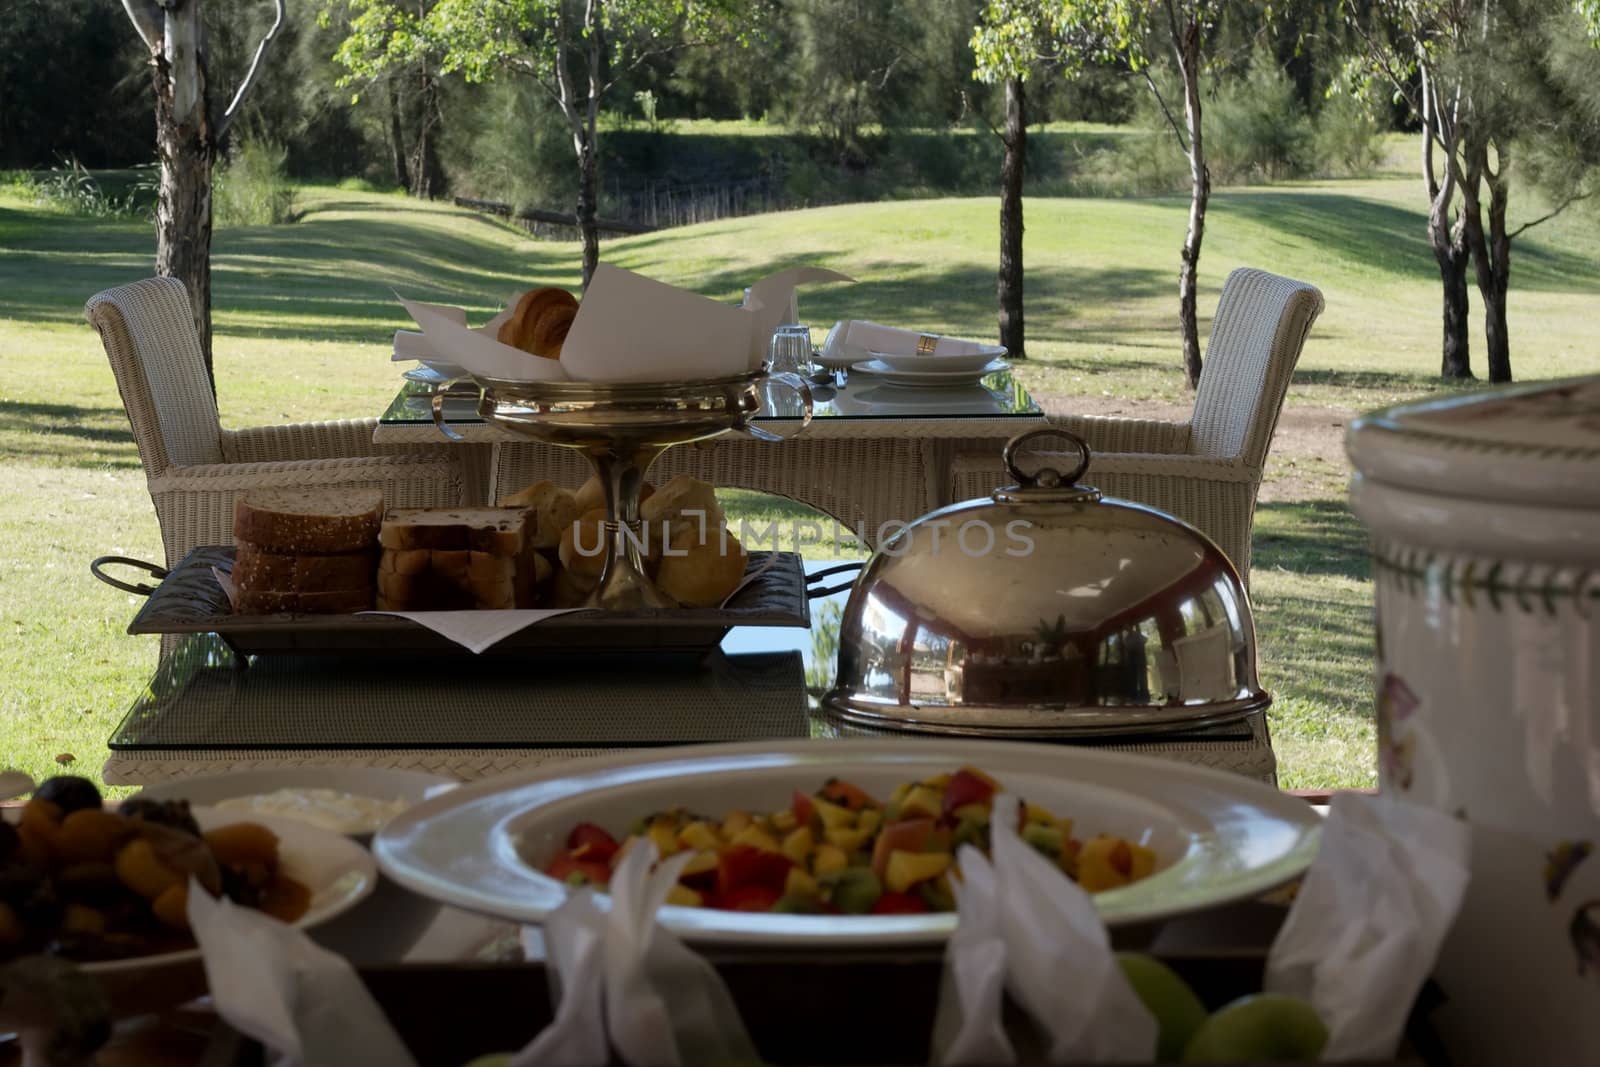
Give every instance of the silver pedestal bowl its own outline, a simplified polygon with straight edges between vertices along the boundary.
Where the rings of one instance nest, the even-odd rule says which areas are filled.
[[[642,535],[639,513],[640,491],[651,463],[668,448],[733,432],[776,443],[785,439],[750,422],[761,411],[763,386],[782,385],[792,389],[800,399],[802,431],[810,422],[813,402],[808,386],[798,375],[755,372],[725,377],[674,382],[602,383],[567,381],[536,382],[473,378],[479,391],[478,413],[485,421],[518,436],[579,451],[589,459],[604,490],[607,513],[605,559],[601,579],[585,606],[617,611],[676,607],[646,576],[639,551]],[[443,389],[433,395],[433,421],[445,435],[461,439],[443,420]]]

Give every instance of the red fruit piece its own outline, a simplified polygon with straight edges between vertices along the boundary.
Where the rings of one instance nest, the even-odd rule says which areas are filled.
[[[602,828],[592,823],[580,823],[569,833],[566,843],[567,849],[584,859],[605,862],[609,862],[619,849],[619,844],[611,834]]]
[[[816,811],[811,797],[797,789],[793,792],[792,810],[799,826],[809,826]]]
[[[871,914],[915,914],[926,913],[929,909],[925,901],[918,896],[905,892],[884,892],[871,908]]]
[[[608,884],[612,872],[608,863],[586,858],[575,858],[569,851],[563,850],[552,859],[545,869],[545,874],[566,883],[573,874],[581,875],[591,884],[602,887]]]
[[[720,894],[713,899],[713,906],[725,910],[755,912],[769,912],[782,895],[780,890],[758,885],[745,885]]]
[[[748,846],[734,846],[722,850],[718,857],[717,894],[724,897],[733,890],[754,886],[770,889],[781,895],[793,864],[785,855]]]
[[[944,793],[942,809],[942,814],[948,818],[958,808],[971,804],[989,804],[996,790],[996,785],[994,781],[969,768],[962,768],[953,775]]]

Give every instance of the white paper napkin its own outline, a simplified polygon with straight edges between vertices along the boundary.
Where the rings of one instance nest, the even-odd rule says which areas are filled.
[[[600,911],[591,892],[579,891],[544,921],[544,938],[551,969],[559,981],[559,998],[554,1021],[512,1059],[512,1067],[606,1067],[611,1048],[631,1067],[665,1067],[754,1061],[756,1053],[725,985],[713,967],[655,922],[656,914],[692,854],[685,851],[657,865],[656,845],[645,841],[630,849],[618,866],[608,888],[612,903],[608,914]]]
[[[668,381],[727,376],[756,368],[764,358],[768,339],[789,305],[794,286],[807,281],[852,281],[848,276],[820,268],[796,268],[761,279],[751,287],[751,297],[745,306],[733,307],[602,262],[591,279],[557,360],[543,359],[497,341],[492,330],[470,331],[432,306],[399,298],[421,329],[427,345],[441,358],[460,365],[475,376],[526,381],[566,380],[608,382]]]
[[[1319,854],[1302,883],[1289,914],[1268,955],[1265,989],[1309,999],[1330,1032],[1322,1057],[1325,1061],[1390,1059],[1394,1056],[1412,1005],[1457,914],[1468,882],[1469,834],[1466,824],[1438,811],[1385,796],[1336,794],[1323,828]]]
[[[416,1063],[348,961],[314,943],[303,931],[256,911],[211,896],[191,878],[188,896],[188,917],[203,958],[210,994],[217,1012],[236,1029],[261,1043],[276,1053],[275,1067],[339,1065],[354,1067],[412,1067]]]
[[[1006,969],[1006,949],[1002,931],[999,892],[993,868],[977,848],[964,844],[956,854],[962,878],[950,882],[957,902],[958,926],[947,945],[946,960],[932,1041],[933,1063],[945,1067],[967,1065],[996,1067],[1016,1063],[1016,1055],[1004,1029],[1002,1012]]]
[[[437,360],[438,356],[427,342],[425,335],[419,332],[402,330],[395,333],[392,360],[397,362]],[[464,308],[418,302],[419,306],[438,314],[465,328],[467,317]]]
[[[550,609],[461,610],[449,611],[368,611],[357,613],[363,615],[387,615],[406,619],[423,626],[478,655],[515,633],[551,618],[573,612],[587,610],[583,608]]]
[[[854,359],[860,361],[870,359],[873,352],[916,356],[920,339],[925,335],[915,331],[887,326],[863,320],[843,320],[834,325],[823,345],[822,353],[833,360]],[[939,336],[929,357],[976,355],[984,346],[977,342]]]

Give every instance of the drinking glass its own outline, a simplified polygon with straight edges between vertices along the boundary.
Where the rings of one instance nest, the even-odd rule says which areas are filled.
[[[791,324],[779,326],[769,342],[768,359],[770,373],[794,373],[806,378],[813,372],[811,335],[809,326]]]

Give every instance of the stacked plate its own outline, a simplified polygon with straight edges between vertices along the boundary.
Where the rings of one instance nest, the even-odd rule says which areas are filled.
[[[1002,357],[1008,352],[1004,346],[983,345],[970,354],[918,354],[870,352],[871,359],[854,364],[851,370],[883,379],[886,384],[924,386],[962,386],[974,384],[986,375],[1010,368]]]

